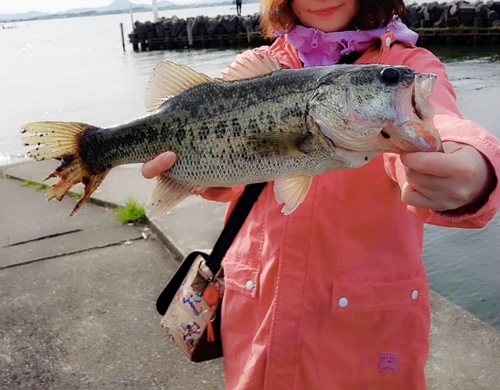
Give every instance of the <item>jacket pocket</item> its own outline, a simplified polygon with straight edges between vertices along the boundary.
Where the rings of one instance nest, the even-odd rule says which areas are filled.
[[[428,337],[430,324],[429,301],[428,289],[425,274],[409,279],[390,281],[356,280],[337,282],[333,289],[331,311],[322,323],[319,333],[318,348],[320,348],[319,375],[322,386],[331,389],[418,389],[425,389],[424,367],[428,352]]]
[[[227,254],[223,262],[225,285],[226,289],[242,294],[249,297],[255,298],[257,294],[258,288],[260,269],[260,261],[247,261],[244,259],[238,258],[230,254]]]
[[[245,259],[234,257],[228,253],[224,259],[223,266],[224,270],[225,290],[222,303],[221,318],[221,329],[223,348],[225,359],[225,365],[233,377],[243,373],[240,372],[250,357],[253,336],[260,325],[258,295],[260,268],[260,261],[249,261]]]
[[[340,283],[335,283],[333,290],[332,301],[332,314],[339,313],[366,311],[395,310],[417,306],[419,302],[423,299],[422,293],[426,294],[427,289],[427,285],[425,276],[419,276],[414,278],[394,281],[382,281],[362,280],[344,281]]]
[[[226,255],[223,264],[225,289],[222,310],[222,325],[225,333],[247,334],[259,325],[258,294],[259,288],[260,262],[248,261],[244,259],[230,255]]]

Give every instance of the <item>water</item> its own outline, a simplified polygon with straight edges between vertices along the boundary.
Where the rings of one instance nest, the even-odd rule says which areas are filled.
[[[16,23],[17,28],[0,30],[0,101],[3,107],[0,117],[0,164],[11,159],[5,155],[25,154],[26,150],[20,142],[19,130],[23,124],[33,121],[48,120],[74,120],[104,126],[121,122],[145,114],[144,96],[149,75],[158,62],[168,60],[185,64],[210,76],[217,77],[222,69],[229,64],[240,49],[224,50],[211,49],[199,50],[162,51],[134,53],[130,44],[126,43],[127,52],[123,52],[119,25],[123,22],[125,37],[132,31],[132,20],[129,14],[23,22]],[[170,17],[174,15],[181,17],[197,15],[215,16],[236,13],[229,6],[160,11],[159,16]],[[144,22],[152,19],[152,13],[134,13],[133,20]],[[243,15],[258,13],[258,3],[243,6]]]
[[[452,229],[426,225],[426,237],[424,251],[424,257],[431,288],[445,296],[500,330],[500,215],[496,215],[484,229]],[[450,80],[456,90],[458,104],[465,118],[470,119],[490,130],[495,136],[500,137],[500,114],[498,103],[500,92],[500,51],[476,50],[469,48],[457,49],[447,49],[434,49],[435,53],[444,60]]]
[[[126,43],[126,53],[122,49],[119,24],[123,23],[126,35],[133,29],[130,14],[112,15],[18,23],[15,29],[0,30],[0,102],[2,108],[0,118],[0,165],[20,160],[26,151],[20,140],[19,130],[23,124],[33,121],[50,120],[81,121],[101,127],[126,121],[145,114],[144,95],[149,75],[156,63],[167,60],[185,64],[216,78],[222,69],[229,64],[240,49],[215,49],[144,52],[133,52],[130,44]],[[500,216],[496,216],[484,230],[449,229],[427,226],[424,252],[431,288],[450,299],[500,330]],[[500,90],[500,54],[483,50],[461,49],[433,50],[445,62],[450,79],[458,94],[458,103],[465,117],[483,125],[500,138],[500,111],[498,105]],[[228,6],[159,12],[161,16],[170,17],[174,15],[181,17],[201,15],[211,16],[236,13]],[[258,4],[243,5],[243,14],[253,14],[258,11]],[[152,19],[151,13],[135,13],[132,18],[143,22]]]

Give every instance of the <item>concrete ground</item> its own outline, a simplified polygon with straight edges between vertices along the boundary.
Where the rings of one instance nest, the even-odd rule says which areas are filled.
[[[178,264],[172,255],[154,233],[142,226],[123,226],[117,222],[112,210],[90,204],[77,217],[71,218],[67,214],[76,202],[65,198],[62,203],[45,201],[43,193],[24,186],[20,182],[0,177],[0,390],[43,389],[173,389],[224,389],[220,360],[199,364],[191,363],[168,341],[159,325],[161,316],[156,312],[155,301]]]
[[[94,194],[92,203],[87,204],[73,217],[68,216],[76,202],[68,196],[61,202],[46,202],[42,193],[26,186],[14,178],[39,182],[55,167],[55,162],[28,162],[4,167],[0,185],[0,389],[223,389],[221,359],[199,364],[191,363],[167,340],[159,326],[160,317],[155,310],[155,301],[183,255],[193,249],[211,247],[220,232],[224,210],[223,205],[193,197],[185,201],[172,212],[144,226],[120,226],[110,209],[103,206],[123,204],[128,196],[143,203],[152,191],[155,182],[143,179],[137,169],[123,168],[114,169]],[[431,293],[432,312],[431,351],[427,372],[429,389],[442,390],[500,389],[500,333],[437,294]]]

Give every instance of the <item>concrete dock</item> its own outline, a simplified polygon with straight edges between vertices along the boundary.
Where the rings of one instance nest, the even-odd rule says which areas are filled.
[[[141,226],[120,225],[113,216],[112,207],[123,204],[130,197],[139,202],[146,202],[156,182],[142,178],[139,169],[124,167],[114,168],[92,197],[92,202],[83,206],[76,216],[68,217],[76,202],[69,196],[61,202],[46,202],[42,192],[22,185],[23,181],[41,182],[58,164],[52,161],[36,163],[29,161],[0,168],[0,298],[0,389],[191,389],[224,389],[220,359],[200,364],[191,363],[167,340],[159,326],[160,317],[155,311],[155,300],[184,255],[193,249],[212,247],[221,229],[225,205],[193,197],[189,198],[165,216]],[[427,366],[428,388],[434,390],[500,390],[500,333],[438,294],[431,293],[432,320],[430,357]]]

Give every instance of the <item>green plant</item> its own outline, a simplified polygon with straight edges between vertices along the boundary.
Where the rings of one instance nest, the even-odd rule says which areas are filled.
[[[139,204],[132,198],[128,198],[124,206],[117,207],[115,211],[116,216],[118,220],[122,223],[127,223],[144,222],[146,219],[145,210],[144,206]]]
[[[81,199],[83,195],[83,191],[78,191],[74,192],[70,192],[71,199],[72,198],[76,200],[80,200]]]
[[[29,180],[24,180],[22,183],[23,186],[30,187],[33,185],[33,181],[32,181],[28,179]]]
[[[28,179],[23,182],[22,185],[28,187],[33,188],[37,190],[46,190],[50,188],[51,187],[42,183],[35,182],[31,180]]]

